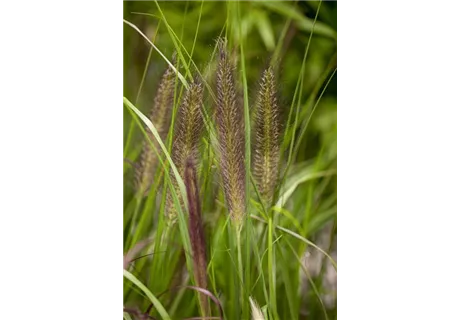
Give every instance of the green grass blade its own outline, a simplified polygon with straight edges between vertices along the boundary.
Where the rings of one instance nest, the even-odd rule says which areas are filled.
[[[156,47],[154,43],[150,41],[150,40],[137,26],[130,22],[124,19],[123,20],[123,21],[139,33],[159,54],[167,63],[177,75],[180,80],[187,89],[188,85],[188,84],[184,77],[176,68],[171,62],[170,60],[166,58],[164,54]]]
[[[261,37],[267,49],[267,50],[271,51],[274,50],[275,46],[275,42],[274,33],[271,24],[267,15],[264,11],[254,11],[252,17],[256,20],[256,24]]]
[[[201,21],[203,8],[204,0],[202,0],[200,8],[199,16],[195,33],[194,38],[193,44],[191,50],[191,52],[189,56],[189,62],[187,66],[189,69],[191,62],[193,62],[193,59],[192,59],[196,43],[199,30],[200,23]]]
[[[140,289],[141,289],[143,293],[147,296],[152,303],[154,307],[158,312],[162,318],[162,319],[167,320],[171,320],[170,316],[168,314],[163,306],[160,302],[145,285],[138,280],[135,276],[128,271],[127,270],[123,270],[123,276],[129,280]]]
[[[245,182],[246,208],[249,209],[250,191],[251,161],[251,127],[248,92],[248,88],[245,64],[245,59],[244,40],[242,37],[242,29],[239,23],[240,47],[240,56],[243,91],[244,112],[245,130],[245,168],[246,172],[245,177]],[[250,281],[251,281],[249,272],[250,264],[250,244],[247,237],[247,240],[245,245],[246,263],[245,267],[246,273],[244,277],[243,270],[240,270],[241,274],[244,278],[245,288],[244,292],[247,296],[242,295],[243,313],[244,318],[248,317],[250,312],[249,297]],[[240,3],[237,1],[237,14],[240,19]],[[246,214],[246,225],[249,221],[248,214]],[[241,247],[241,242],[237,244]]]
[[[136,115],[140,118],[153,134],[161,148],[169,163],[172,169],[182,194],[184,202],[187,208],[187,202],[185,186],[183,180],[180,175],[172,159],[171,158],[169,153],[152,122],[137,108],[124,96],[124,104],[137,114]]]
[[[308,125],[312,117],[312,116],[316,109],[318,104],[334,76],[336,74],[337,68],[335,68],[324,87],[318,99],[313,108],[313,109],[308,118],[305,122],[298,137],[298,139],[294,149],[294,154],[296,155],[299,150],[303,136],[307,130]]]
[[[323,301],[319,291],[309,272],[297,254],[296,251],[291,244],[287,241],[286,242],[287,244],[293,254],[293,255],[297,260],[299,265],[305,274],[321,306],[323,314],[324,314],[326,320],[329,320],[329,318]]]
[[[264,279],[263,260],[263,256],[261,256],[258,249],[256,241],[252,241],[251,244],[253,248],[253,251],[256,257],[256,268],[259,275],[255,281],[254,288],[257,284],[260,277],[261,278],[264,297],[265,297],[265,301],[269,301],[269,295],[267,291],[265,277]],[[255,231],[253,225],[249,225],[249,233],[250,237],[254,238],[255,236]],[[253,288],[250,293],[251,295],[253,291]]]
[[[129,313],[125,312],[124,311],[123,317],[124,315],[124,320],[132,320],[132,319]]]
[[[152,46],[149,50],[149,53],[147,58],[141,79],[141,80],[137,93],[135,100],[135,105],[137,105],[138,104],[141,93],[145,80],[150,63],[151,58],[153,50]],[[126,159],[129,148],[130,148],[133,134],[135,125],[134,120],[131,120],[128,134],[124,149],[124,153],[123,157]],[[155,40],[157,35],[160,28],[160,22],[156,29],[155,33],[152,40],[152,43],[155,43]]]
[[[307,181],[314,179],[336,174],[336,169],[326,170],[328,171],[315,172],[311,166],[310,166],[297,173],[287,180],[282,189],[281,194],[276,204],[277,207],[284,207],[287,201],[299,185]]]
[[[317,214],[309,221],[309,225],[308,225],[306,234],[313,234],[317,231],[321,229],[325,224],[333,218],[334,218],[337,213],[337,207],[336,205],[331,208]]]
[[[293,6],[287,3],[282,2],[278,1],[256,1],[255,3],[259,4],[273,11],[283,15],[294,20],[300,29],[306,31],[311,31],[311,32],[315,30],[315,34],[324,36],[332,39],[336,39],[336,32],[327,25],[323,23],[312,20],[306,17]]]
[[[272,209],[275,212],[277,212],[281,214],[288,219],[299,232],[302,232],[302,230],[301,226],[299,222],[293,215],[289,210],[279,207],[274,206]]]
[[[288,229],[279,226],[275,226],[275,228],[284,232],[305,243],[313,247],[318,250],[327,257],[334,267],[336,271],[337,269],[337,265],[333,258],[326,252],[315,244],[307,239],[296,233]],[[251,218],[258,221],[265,223],[268,223],[261,218],[257,216],[251,214]]]
[[[281,272],[286,291],[286,294],[288,302],[288,306],[291,319],[296,320],[298,317],[298,311],[297,313],[298,307],[297,299],[298,294],[292,285],[290,274],[290,262],[286,259],[283,251],[281,246],[277,246],[279,253],[285,266],[281,268]],[[297,278],[298,276],[296,273],[295,275]]]
[[[154,2],[156,6],[160,13],[162,20],[166,26],[176,50],[177,55],[185,68],[188,77],[192,80],[193,78],[192,73],[191,73],[187,63],[182,53],[181,47],[182,43],[181,41],[174,32],[170,25],[169,24],[160,6],[158,3],[158,1],[154,0]]]
[[[279,319],[277,309],[276,286],[276,262],[275,258],[273,254],[273,245],[274,245],[272,240],[273,236],[273,228],[272,217],[269,217],[268,224],[268,243],[267,241],[268,249],[268,266],[269,288],[269,296],[270,306],[271,312],[274,318],[275,319]]]

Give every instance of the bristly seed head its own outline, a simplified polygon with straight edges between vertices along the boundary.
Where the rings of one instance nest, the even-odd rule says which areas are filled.
[[[191,84],[186,92],[177,114],[174,137],[171,154],[172,159],[176,167],[182,178],[184,178],[183,174],[187,159],[190,158],[196,160],[198,156],[198,149],[200,137],[203,130],[204,125],[201,113],[201,109],[203,98],[203,85],[197,80]],[[170,191],[167,198],[166,209],[167,216],[170,223],[175,223],[176,219],[176,212]],[[178,195],[180,195],[180,190],[178,185],[176,179],[173,179],[173,185]],[[183,199],[179,196],[181,204]],[[172,170],[170,176],[174,176]]]
[[[271,66],[262,75],[256,108],[255,118],[254,142],[255,146],[254,153],[253,170],[259,191],[266,204],[271,202],[276,184],[278,180],[278,167],[280,156],[280,133],[281,129],[280,112],[276,95],[276,86],[274,72]]]
[[[263,320],[265,319],[263,314],[257,302],[250,296],[249,298],[250,302],[252,316],[252,320]]]
[[[235,66],[231,61],[227,52],[225,39],[218,39],[218,45],[219,53],[216,77],[217,83],[217,102],[216,109],[217,131],[220,153],[220,162],[222,179],[227,205],[232,218],[239,225],[243,219],[246,210],[245,203],[246,199],[245,190],[245,159],[244,120],[243,122],[244,112],[243,107],[237,96],[234,74],[235,70]]]
[[[149,118],[157,130],[162,140],[165,140],[168,132],[171,120],[171,113],[174,101],[175,71],[169,66],[163,75],[156,93],[153,106],[151,110]],[[154,172],[156,168],[158,161],[157,157],[149,142],[144,140],[140,158],[135,175],[138,192],[140,192],[143,196],[149,188],[153,181]],[[150,130],[146,128],[147,133],[154,146],[159,150],[158,144],[154,136]]]

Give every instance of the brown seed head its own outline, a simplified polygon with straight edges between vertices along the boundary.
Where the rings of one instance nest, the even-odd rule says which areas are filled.
[[[185,94],[184,98],[180,106],[176,120],[172,150],[171,155],[174,163],[183,180],[184,178],[183,173],[188,157],[196,161],[198,154],[198,149],[200,138],[204,125],[201,113],[201,109],[203,96],[203,85],[196,81],[191,83]],[[176,219],[176,212],[173,201],[172,194],[169,192],[167,197],[166,212],[170,223],[175,223]],[[173,179],[173,185],[178,195],[181,193],[178,185],[176,179]],[[172,169],[169,176],[174,176]],[[180,196],[180,201],[182,204],[182,199]]]
[[[175,73],[171,67],[168,68],[163,75],[156,93],[153,106],[151,110],[149,118],[157,130],[162,140],[165,140],[168,132],[171,120],[171,113],[174,101]],[[138,191],[143,195],[148,190],[153,181],[154,174],[158,161],[157,157],[149,142],[144,140],[139,162],[135,174]],[[154,136],[150,130],[146,128],[147,133],[150,139],[158,150],[160,149]]]
[[[264,71],[261,79],[255,115],[256,119],[254,133],[254,154],[253,169],[257,184],[263,200],[270,203],[278,180],[278,167],[280,155],[280,134],[281,128],[280,113],[276,94],[276,86],[273,68],[270,67]]]
[[[246,211],[245,204],[245,162],[244,119],[243,106],[237,96],[234,74],[235,70],[235,66],[231,61],[227,53],[225,40],[221,39],[218,42],[219,55],[216,75],[217,95],[216,115],[217,125],[217,134],[219,142],[221,174],[227,205],[232,218],[239,224],[242,220]]]

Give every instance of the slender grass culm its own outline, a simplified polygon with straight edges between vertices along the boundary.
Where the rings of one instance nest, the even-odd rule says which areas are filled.
[[[280,110],[277,99],[276,85],[273,67],[268,67],[263,73],[260,83],[260,87],[257,100],[255,117],[254,138],[254,151],[253,170],[259,192],[266,206],[271,203],[274,191],[278,181],[278,168],[280,156],[280,137],[281,127]]]
[[[189,213],[189,235],[191,243],[192,254],[193,262],[194,276],[197,286],[207,290],[207,269],[206,246],[201,214],[201,208],[199,196],[199,191],[196,172],[196,161],[193,157],[189,156],[186,161],[184,175],[187,197]],[[200,302],[203,315],[207,316],[209,312],[208,298],[203,294],[200,294]]]
[[[183,100],[178,111],[171,154],[174,163],[183,180],[184,178],[184,170],[188,159],[192,159],[193,161],[197,161],[198,155],[198,149],[199,141],[204,125],[200,109],[202,105],[203,95],[203,87],[197,78],[189,87],[186,92]],[[166,211],[168,224],[173,225],[177,219],[177,215],[171,192],[168,192],[166,206]],[[177,194],[180,194],[179,186],[175,178],[171,181]],[[170,175],[174,176],[171,170]],[[182,197],[180,201],[182,204]]]
[[[156,93],[152,109],[151,110],[149,118],[157,130],[162,140],[165,140],[167,135],[171,120],[172,111],[174,100],[174,94],[175,80],[176,76],[174,70],[169,66],[163,75]],[[144,196],[151,186],[158,161],[156,154],[152,149],[147,140],[144,140],[139,161],[136,167],[135,173],[135,177],[138,193],[142,196]],[[158,144],[152,133],[148,130],[146,130],[150,140],[151,140],[156,148],[158,148]]]
[[[245,204],[246,199],[245,192],[245,158],[244,115],[244,111],[241,102],[237,99],[237,95],[234,75],[235,67],[227,52],[225,39],[218,39],[218,63],[216,75],[217,95],[216,115],[217,125],[217,133],[219,144],[221,173],[225,196],[230,215],[236,225],[241,225],[246,211]]]

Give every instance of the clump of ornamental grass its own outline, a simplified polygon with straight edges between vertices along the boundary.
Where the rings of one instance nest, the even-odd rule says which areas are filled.
[[[152,109],[150,113],[149,118],[157,130],[161,139],[164,141],[167,136],[171,120],[171,115],[174,102],[175,74],[174,70],[169,66],[163,75],[156,93]],[[158,159],[147,138],[143,143],[140,159],[135,170],[135,175],[137,190],[143,197],[152,184],[155,170],[158,164]],[[148,136],[157,150],[160,150],[158,143],[153,134],[146,128]],[[173,56],[173,62],[175,59]]]
[[[174,136],[171,154],[172,159],[180,175],[183,180],[187,159],[191,158],[195,161],[198,157],[198,147],[200,138],[204,125],[201,113],[201,109],[203,98],[203,85],[196,79],[187,89],[177,114]],[[174,224],[177,218],[177,213],[174,204],[171,192],[168,192],[166,206],[166,212],[169,223]],[[172,179],[172,183],[177,195],[180,195],[180,189],[176,179]],[[183,204],[183,198],[178,196],[180,203]],[[170,176],[174,176],[174,172],[170,169]]]
[[[254,148],[253,171],[257,184],[258,189],[265,204],[271,204],[275,188],[278,182],[278,168],[280,156],[280,136],[281,128],[280,109],[278,104],[275,78],[273,67],[268,67],[263,73],[260,84],[256,106],[254,130]]]
[[[226,42],[224,39],[218,39],[218,61],[216,75],[217,99],[216,110],[217,132],[220,156],[220,166],[223,186],[227,205],[232,219],[240,226],[246,211],[245,204],[245,162],[244,114],[243,105],[237,96],[235,80],[235,65],[227,53]]]
[[[191,245],[194,271],[194,276],[197,286],[204,289],[207,289],[207,264],[205,239],[201,214],[201,209],[197,179],[195,161],[193,157],[189,156],[186,161],[184,175],[187,197],[189,213],[189,228],[188,228]],[[200,294],[200,301],[203,313],[207,314],[209,309],[207,296]]]

